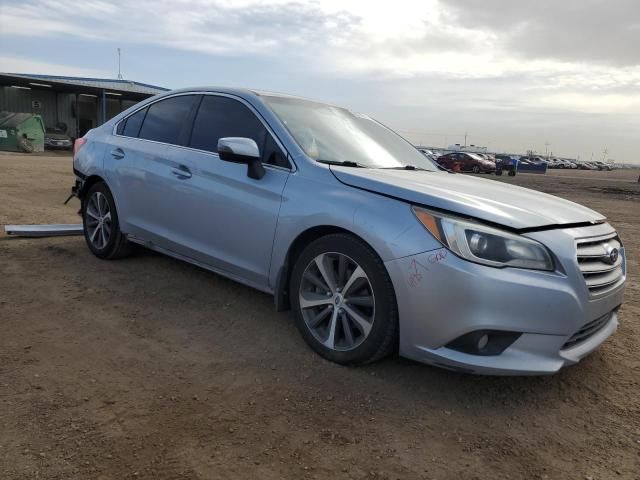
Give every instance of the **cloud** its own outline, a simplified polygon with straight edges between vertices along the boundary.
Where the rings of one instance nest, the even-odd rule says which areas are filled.
[[[0,64],[3,72],[20,73],[44,73],[53,75],[68,76],[73,76],[96,77],[103,78],[109,76],[108,72],[98,69],[91,69],[80,67],[76,65],[64,65],[29,59],[7,56],[0,56]]]
[[[448,12],[453,21],[466,25],[473,25],[479,30],[489,30],[496,35],[498,45],[521,58],[552,59],[567,62],[586,62],[617,66],[635,66],[640,64],[640,51],[637,47],[640,36],[640,2],[633,0],[543,0],[528,2],[505,0],[442,0],[442,5]]]
[[[324,12],[317,3],[289,1],[271,3],[253,2],[231,5],[224,1],[208,0],[140,0],[133,4],[129,1],[115,0],[108,2],[97,0],[78,3],[74,0],[30,0],[2,7],[0,18],[4,35],[37,36],[67,35],[87,39],[98,40],[113,37],[116,31],[119,42],[158,45],[184,50],[220,55],[239,55],[246,54],[279,55],[284,50],[293,51],[327,45],[338,45],[347,39],[352,28],[358,22],[358,18],[346,11]]]
[[[575,82],[586,64],[595,63],[598,78],[606,77],[606,64],[613,63],[626,70],[628,80],[640,84],[640,49],[635,48],[640,31],[640,3],[635,0],[619,0],[624,8],[611,8],[605,0],[541,0],[535,3],[492,0],[480,2],[469,0],[370,2],[327,0],[323,2],[241,0],[233,3],[221,0],[139,0],[133,3],[123,0],[90,0],[78,3],[74,0],[28,0],[3,6],[0,17],[4,35],[65,36],[97,41],[113,38],[116,31],[118,42],[160,46],[212,55],[286,57],[327,74],[350,75],[376,74],[388,78],[432,74],[450,75],[459,78],[496,77],[524,72],[536,76],[541,72],[556,75],[563,81],[572,76]],[[591,87],[591,75],[585,75],[579,83]]]
[[[538,148],[548,140],[568,155],[600,147],[585,140],[609,143],[612,153],[631,159],[640,148],[640,140],[636,133],[640,121],[640,49],[636,48],[640,34],[640,2],[636,0],[539,0],[532,2],[505,0],[395,0],[391,2],[367,2],[360,0],[86,0],[24,0],[2,3],[0,10],[0,38],[7,51],[30,48],[20,38],[38,39],[42,47],[31,51],[33,57],[2,59],[2,69],[78,75],[101,75],[85,68],[88,56],[92,64],[103,65],[105,55],[119,46],[124,48],[127,73],[133,70],[147,82],[171,86],[215,82],[285,91],[338,102],[375,114],[387,124],[445,143],[465,130],[490,142],[510,148]],[[55,46],[62,41],[78,44],[67,52]],[[65,66],[45,60],[52,49]]]

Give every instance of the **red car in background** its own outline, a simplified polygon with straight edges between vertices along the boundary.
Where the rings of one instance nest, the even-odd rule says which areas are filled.
[[[479,173],[495,173],[496,169],[496,163],[484,158],[478,154],[466,152],[455,152],[440,156],[437,160],[440,165],[452,171],[457,171]]]

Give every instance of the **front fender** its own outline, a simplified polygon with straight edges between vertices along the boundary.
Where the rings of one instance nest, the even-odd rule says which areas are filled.
[[[313,178],[295,173],[291,175],[283,193],[283,199],[274,241],[269,279],[270,287],[275,290],[281,270],[286,266],[288,253],[295,240],[306,231],[319,226],[334,227],[348,231],[359,237],[369,244],[384,262],[441,247],[441,244],[426,231],[414,216],[408,203],[342,184],[332,174],[329,169],[320,167],[316,171]]]

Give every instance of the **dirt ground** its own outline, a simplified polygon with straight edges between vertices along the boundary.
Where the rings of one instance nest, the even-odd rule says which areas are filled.
[[[274,312],[272,298],[190,265],[148,252],[120,261],[101,261],[91,255],[81,237],[38,239],[9,238],[0,233],[0,479],[9,479],[308,479],[640,479],[640,187],[637,170],[606,172],[554,171],[545,176],[527,175],[500,179],[576,200],[606,214],[622,235],[628,254],[629,280],[618,333],[587,359],[550,377],[508,378],[468,376],[394,358],[363,368],[345,368],[323,361],[304,344],[287,314]],[[0,155],[0,224],[79,222],[77,200],[62,206],[73,180],[70,157]]]

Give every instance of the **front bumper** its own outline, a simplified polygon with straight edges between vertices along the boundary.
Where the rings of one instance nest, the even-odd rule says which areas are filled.
[[[579,231],[561,230],[531,234],[541,240],[546,239],[558,262],[558,272],[548,272],[511,268],[498,269],[469,262],[459,258],[444,248],[390,261],[385,264],[395,287],[400,319],[400,354],[411,359],[469,373],[504,375],[526,375],[551,374],[568,365],[574,364],[594,350],[614,332],[618,325],[617,309],[623,301],[624,281],[605,295],[592,298],[578,269],[575,251],[575,237],[585,229]],[[521,333],[520,337],[500,354],[487,356],[464,353],[447,347],[450,342],[463,335],[478,330],[493,330]],[[564,345],[585,325],[606,315],[608,319],[597,330],[576,344]],[[607,227],[588,227],[599,231]]]

